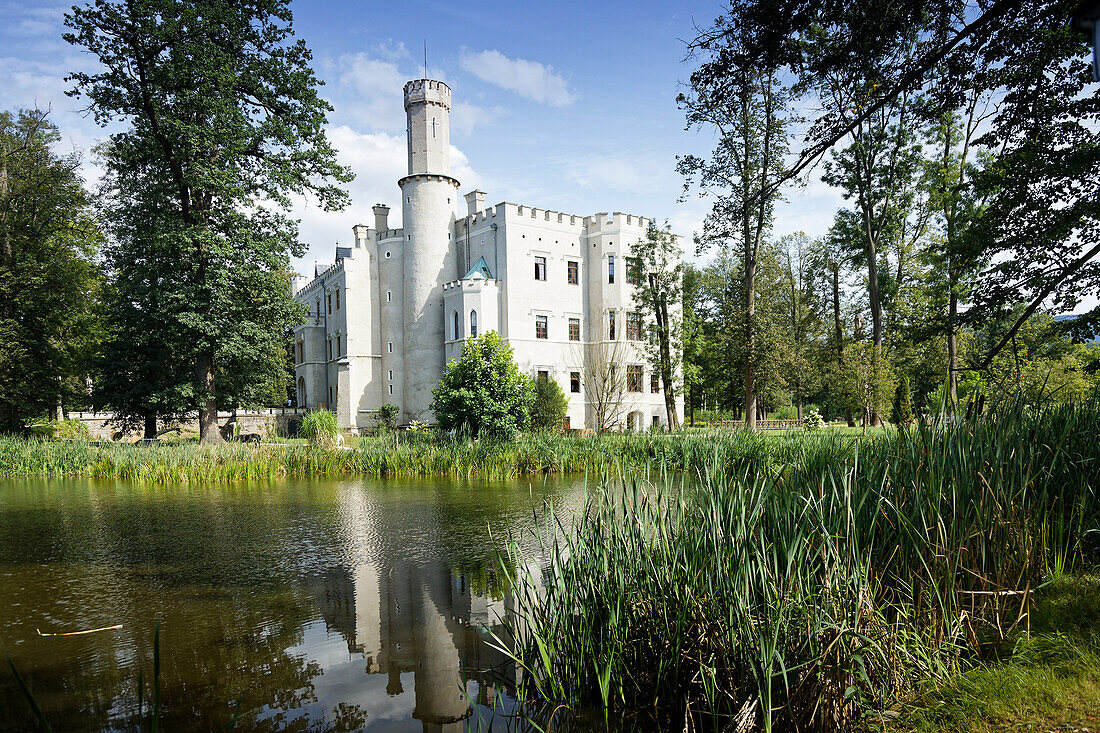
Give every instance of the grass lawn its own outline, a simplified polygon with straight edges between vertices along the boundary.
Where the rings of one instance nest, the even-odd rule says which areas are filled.
[[[973,667],[942,683],[928,687],[903,712],[893,730],[915,732],[938,731],[979,732],[1008,730],[1067,731],[1100,731],[1100,572],[1058,579],[1039,591],[1032,619],[1032,635],[1018,637],[1005,660]]]

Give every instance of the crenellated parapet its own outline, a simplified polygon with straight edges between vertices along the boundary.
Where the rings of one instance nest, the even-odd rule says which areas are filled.
[[[448,85],[441,81],[426,79],[418,79],[407,82],[404,87],[404,104],[406,111],[412,105],[420,103],[440,106],[449,111],[451,107],[451,90]]]

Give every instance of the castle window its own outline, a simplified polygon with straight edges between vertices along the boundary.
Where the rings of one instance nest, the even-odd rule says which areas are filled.
[[[571,393],[580,393],[581,389],[580,388],[581,380],[579,371],[572,371],[570,374],[570,389]]]
[[[535,279],[545,281],[546,279],[546,256],[536,256],[534,259],[535,275]]]
[[[568,323],[568,337],[570,341],[580,341],[580,318],[569,318]]]
[[[612,309],[609,313],[609,321],[608,338],[611,340],[616,340],[616,311]]]
[[[388,250],[385,255],[386,258],[390,258],[391,254]]]
[[[579,263],[576,261],[567,261],[567,280],[568,284],[579,284]]]
[[[639,312],[631,312],[627,314],[627,340],[639,341],[642,340],[642,314]]]
[[[340,290],[336,288],[335,295],[335,310],[339,311],[340,307]]]
[[[393,353],[393,346],[392,342],[388,342],[388,353]]]
[[[296,362],[300,364],[304,362],[304,345],[302,341],[298,341],[296,344]]]
[[[608,255],[608,283],[612,285],[615,281],[615,255]]]
[[[545,315],[536,315],[536,339],[548,339],[548,317]]]
[[[393,385],[391,384],[389,385],[388,386],[388,393],[389,395],[393,395]]]
[[[539,381],[545,382],[549,380],[549,372],[546,370],[539,370],[537,373],[537,377]]]
[[[477,314],[476,310],[471,310],[470,315],[470,333],[471,337],[477,337],[478,333],[478,329]]]
[[[456,309],[455,311],[454,309],[452,318],[453,322],[453,339],[458,341],[461,337],[461,325],[460,316]]]
[[[392,302],[392,291],[387,291],[386,294],[386,301],[388,302]]]
[[[659,426],[660,422],[660,417],[656,414],[652,416],[652,425],[655,426]]]
[[[336,356],[342,356],[341,338],[340,336],[336,336]]]
[[[642,392],[643,374],[643,370],[641,365],[628,365],[627,370],[627,392],[638,393]]]
[[[330,314],[332,313],[332,293],[328,293],[326,296],[326,305],[327,313]]]
[[[641,266],[639,258],[629,257],[626,260],[626,282],[629,284],[633,284],[638,283]]]
[[[651,374],[650,385],[651,393],[659,393],[660,389],[659,374],[654,370]]]
[[[393,372],[392,370],[388,370],[388,378],[391,382],[393,379]]]

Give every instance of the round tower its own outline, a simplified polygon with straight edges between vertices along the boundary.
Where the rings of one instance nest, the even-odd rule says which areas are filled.
[[[459,182],[449,176],[449,120],[451,89],[441,81],[421,79],[408,82],[404,88],[404,103],[408,124],[408,175],[401,179],[404,245],[403,269],[404,283],[404,365],[403,407],[408,420],[432,421],[434,417],[429,409],[433,391],[441,378],[444,365],[445,318],[443,304],[443,283],[458,278],[456,253],[448,236],[453,228],[455,203]]]

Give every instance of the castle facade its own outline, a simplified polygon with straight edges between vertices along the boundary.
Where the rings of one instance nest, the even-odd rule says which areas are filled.
[[[408,121],[408,174],[399,180],[402,216],[400,229],[389,224],[389,206],[374,205],[374,225],[355,225],[353,246],[337,248],[335,262],[295,289],[295,297],[309,308],[310,316],[293,331],[298,406],[333,408],[342,429],[354,430],[376,426],[376,411],[384,402],[399,405],[402,422],[434,422],[430,406],[446,361],[460,357],[465,338],[495,330],[513,349],[517,364],[534,378],[555,379],[569,398],[568,427],[596,429],[597,412],[607,422],[607,403],[612,402],[612,421],[624,428],[638,430],[667,423],[662,386],[648,365],[642,346],[648,326],[634,298],[636,272],[630,266],[630,246],[644,237],[649,220],[620,212],[582,216],[506,202],[485,206],[485,193],[474,189],[459,199],[460,182],[449,175],[451,89],[441,81],[419,79],[404,85],[404,104]],[[608,399],[607,387],[593,384],[601,361],[614,360],[611,372],[621,375],[621,400]],[[683,398],[677,398],[677,410],[682,416]]]

